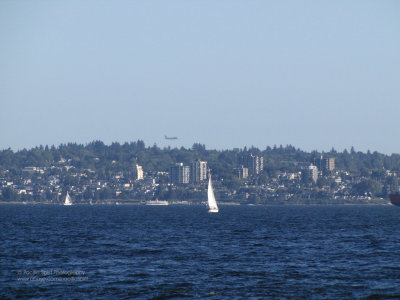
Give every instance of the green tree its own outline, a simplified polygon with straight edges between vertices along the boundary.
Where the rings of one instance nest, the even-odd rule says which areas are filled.
[[[359,183],[355,185],[354,186],[353,188],[356,193],[356,194],[361,195],[370,194],[374,196],[378,196],[382,195],[382,193],[383,185],[379,182],[373,179],[366,179],[364,180],[363,180]]]
[[[13,188],[9,187],[6,187],[2,189],[2,199],[3,197],[4,201],[11,202],[15,202],[20,200],[20,196],[19,195]]]

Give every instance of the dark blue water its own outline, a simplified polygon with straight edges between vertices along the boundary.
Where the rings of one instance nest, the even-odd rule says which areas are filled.
[[[342,299],[359,298],[400,298],[400,208],[384,206],[299,206],[295,207],[275,206],[222,206],[219,214],[208,214],[202,206],[54,206],[0,205],[0,294],[7,298],[106,298],[120,299],[143,298],[207,298],[211,299],[286,298]]]

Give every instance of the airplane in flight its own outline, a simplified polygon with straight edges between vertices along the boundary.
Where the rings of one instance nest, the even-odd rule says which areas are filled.
[[[165,135],[164,135],[166,140],[176,140],[179,138],[177,137],[169,137]]]

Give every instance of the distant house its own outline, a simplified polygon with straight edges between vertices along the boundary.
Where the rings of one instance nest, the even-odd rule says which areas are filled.
[[[31,166],[32,167],[26,167],[22,169],[22,172],[24,172],[32,174],[40,171],[40,168],[39,167],[35,167]]]

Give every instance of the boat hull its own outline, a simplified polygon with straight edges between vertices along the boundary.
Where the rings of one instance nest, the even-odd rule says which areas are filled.
[[[168,201],[160,200],[149,200],[151,201],[147,201],[146,204],[147,205],[167,205],[169,204]]]
[[[393,205],[400,206],[400,194],[392,194],[388,197],[390,197],[390,200]]]

